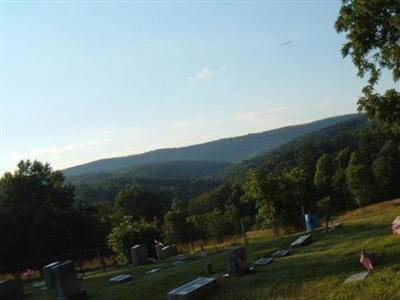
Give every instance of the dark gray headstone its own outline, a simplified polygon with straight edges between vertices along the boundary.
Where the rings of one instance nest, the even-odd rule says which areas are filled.
[[[147,264],[149,263],[149,259],[147,249],[148,248],[144,245],[139,244],[132,247],[131,248],[131,253],[132,263],[135,267],[136,266]]]
[[[163,247],[161,251],[162,251],[162,256],[163,258],[167,258],[175,256],[178,254],[176,245],[168,245],[164,247]]]
[[[200,277],[196,279],[177,288],[171,291],[167,295],[167,300],[201,300],[206,299],[210,292],[218,287],[216,278]]]
[[[310,234],[306,235],[304,235],[297,238],[295,241],[291,243],[290,247],[293,248],[297,248],[306,246],[312,243],[312,235]]]
[[[62,262],[57,261],[47,265],[42,268],[43,277],[45,284],[48,289],[53,289],[54,287],[54,277],[52,274],[52,268],[57,265],[61,263]]]
[[[64,300],[76,298],[80,296],[84,296],[86,293],[82,290],[80,286],[80,282],[77,277],[77,273],[76,272],[74,263],[71,261],[67,261],[56,265],[52,267],[52,276],[54,276],[54,285],[56,292],[58,300]]]
[[[279,250],[275,251],[272,255],[274,257],[283,257],[289,255],[289,250]]]
[[[242,247],[236,247],[231,249],[230,249],[227,254],[227,269],[229,274],[239,274],[237,275],[243,274],[249,272],[249,267],[247,261],[245,249]]]
[[[23,288],[21,282],[20,282],[16,280],[3,280],[5,281],[0,281],[0,299],[3,300],[14,300],[22,298],[24,295]]]
[[[161,245],[163,244],[157,243],[155,247],[156,251],[157,259],[159,260],[163,260],[164,258],[162,252],[162,248],[165,246]]]
[[[132,275],[122,274],[115,276],[111,278],[110,278],[109,282],[113,284],[121,283],[130,281],[131,279],[132,281]]]
[[[365,272],[362,272],[354,274],[348,277],[344,282],[344,283],[348,283],[352,282],[361,281],[365,279],[369,274],[366,270]]]
[[[258,259],[255,263],[255,265],[266,265],[272,262],[273,260],[273,258],[269,257],[265,257]]]

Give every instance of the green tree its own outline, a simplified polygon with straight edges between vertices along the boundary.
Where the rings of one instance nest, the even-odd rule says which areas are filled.
[[[117,194],[114,205],[114,209],[117,219],[123,217],[121,216],[129,215],[136,219],[143,218],[148,221],[152,221],[156,219],[161,221],[163,214],[167,211],[169,204],[169,199],[163,194],[146,191],[138,186],[134,185],[128,188],[123,189]]]
[[[186,210],[182,203],[178,199],[174,199],[171,207],[164,217],[164,221],[162,229],[166,240],[171,243],[174,243],[186,241],[190,238],[189,231],[189,225],[186,219],[187,219],[188,215]]]
[[[361,211],[364,205],[369,202],[371,193],[370,186],[372,174],[368,165],[363,161],[358,152],[354,151],[351,155],[348,166],[346,169],[346,182],[350,192],[355,199],[359,206]]]
[[[107,243],[110,248],[116,255],[118,262],[122,264],[126,264],[129,261],[130,247],[136,244],[143,244],[148,245],[152,244],[154,240],[159,236],[159,232],[155,224],[147,221],[143,219],[140,219],[135,221],[132,216],[123,216],[119,224],[114,227],[110,233],[107,238]]]
[[[335,198],[333,194],[333,176],[335,171],[335,167],[332,156],[327,154],[323,154],[318,160],[316,166],[316,170],[314,178],[314,182],[317,187],[327,196],[328,196],[330,200],[330,204],[327,213],[326,222],[326,226],[325,230],[328,230],[328,225],[331,218],[332,214],[335,204]]]
[[[400,195],[400,152],[398,147],[395,142],[391,141],[387,141],[381,149],[377,158],[373,163],[372,168],[374,174],[377,181],[383,197],[388,198],[394,197]]]
[[[342,6],[335,24],[336,32],[345,33],[346,37],[346,41],[341,50],[343,57],[350,56],[355,66],[357,67],[359,76],[363,77],[368,74],[368,84],[363,90],[363,96],[358,100],[359,110],[366,113],[370,117],[378,120],[383,127],[389,130],[396,135],[400,135],[400,93],[393,89],[388,90],[382,95],[374,91],[374,87],[377,83],[381,74],[385,69],[391,72],[394,80],[396,83],[400,78],[400,2],[396,0],[342,0]]]

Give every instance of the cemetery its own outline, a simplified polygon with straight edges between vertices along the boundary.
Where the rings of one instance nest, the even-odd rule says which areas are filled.
[[[193,255],[165,258],[155,262],[149,262],[149,256],[142,246],[133,245],[131,253],[138,263],[116,269],[100,270],[85,275],[82,281],[77,280],[75,268],[71,262],[57,262],[43,267],[44,283],[47,287],[40,288],[38,282],[24,285],[25,299],[68,299],[72,295],[86,295],[85,299],[250,299],[264,299],[264,296],[288,299],[297,297],[310,298],[317,293],[324,298],[346,299],[350,298],[361,299],[373,296],[379,300],[381,293],[388,295],[398,295],[400,262],[397,258],[400,251],[400,240],[397,234],[392,234],[392,223],[400,213],[400,199],[367,207],[364,219],[356,211],[344,215],[337,219],[342,225],[334,231],[326,233],[322,227],[313,231],[311,243],[308,232],[282,236],[274,239],[268,238],[263,241],[251,241],[246,245],[232,247],[228,245],[225,249],[214,253],[208,252],[206,256],[200,256],[200,250]],[[373,265],[373,270],[367,271],[365,261],[360,262],[360,254],[364,253]],[[3,281],[0,285],[1,299],[12,299],[3,297],[7,291]],[[16,284],[13,293],[19,297],[22,291]],[[173,265],[179,261],[183,263]],[[290,245],[292,250],[287,250]]]

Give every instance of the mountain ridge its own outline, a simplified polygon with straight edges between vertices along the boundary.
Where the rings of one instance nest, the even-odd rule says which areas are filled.
[[[124,169],[147,164],[177,161],[208,161],[232,163],[237,163],[274,149],[300,136],[359,116],[359,114],[346,114],[332,117],[297,125],[292,125],[261,132],[232,137],[225,138],[198,144],[181,147],[157,149],[147,152],[125,156],[102,159],[71,167],[62,170],[65,176],[76,176],[80,175],[110,172],[114,173]]]

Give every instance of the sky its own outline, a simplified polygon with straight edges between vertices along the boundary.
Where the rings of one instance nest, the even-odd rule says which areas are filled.
[[[333,26],[340,6],[340,1],[60,1],[45,1],[1,0],[1,122],[0,173],[14,170],[20,159],[36,159],[49,162],[56,170],[103,158],[128,155],[166,147],[176,147],[312,121],[331,116],[356,112],[356,101],[365,82],[358,77],[350,59],[341,57],[340,49],[345,37],[336,33]],[[384,77],[379,88],[390,86],[390,80]]]

